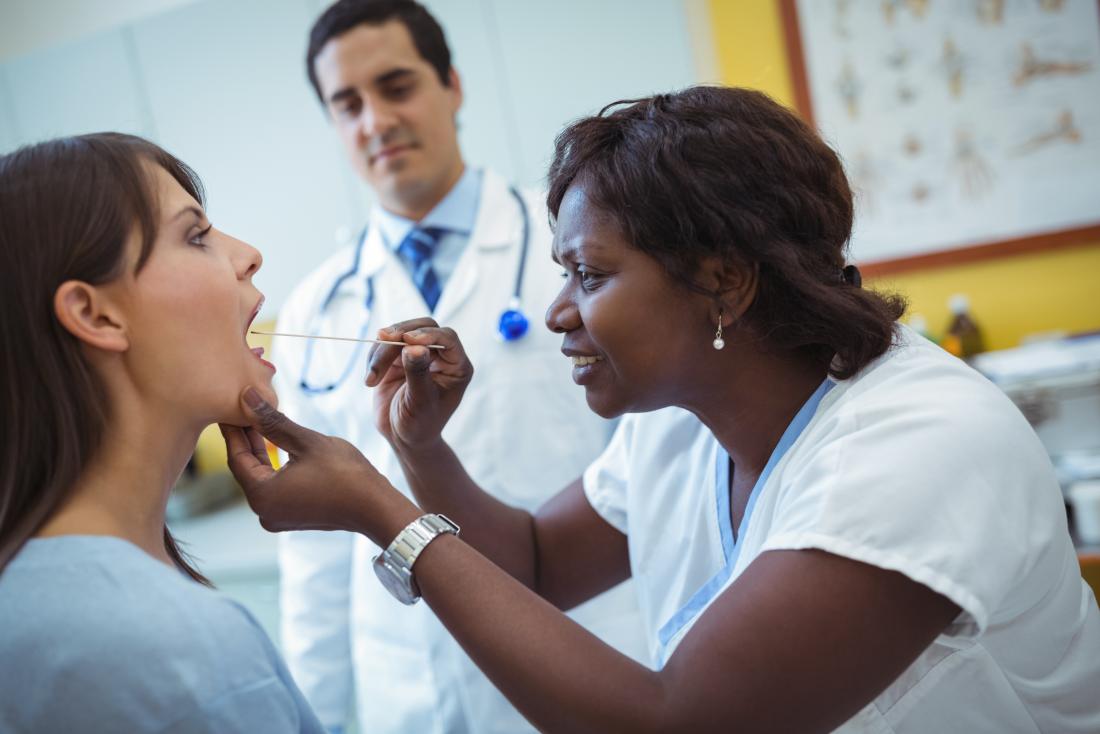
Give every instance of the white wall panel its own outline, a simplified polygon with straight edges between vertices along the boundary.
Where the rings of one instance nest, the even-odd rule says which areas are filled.
[[[466,161],[476,166],[493,168],[510,179],[518,175],[516,143],[518,139],[513,116],[508,104],[502,66],[499,61],[490,24],[493,20],[492,6],[485,0],[428,0],[426,4],[443,27],[452,53],[452,64],[459,74],[464,94],[463,106],[458,115],[460,144]]]
[[[119,27],[142,17],[156,14],[194,0],[0,0],[0,60],[24,55],[38,49],[65,43],[98,32]]]
[[[570,120],[594,113],[611,101],[669,91],[695,83],[696,73],[683,3],[668,0],[557,0],[548,3],[537,0],[492,0],[503,53],[501,59],[518,127],[520,142],[520,180],[529,185],[543,185],[555,137]]]
[[[18,134],[15,127],[14,108],[8,88],[7,77],[7,72],[3,64],[0,64],[0,155],[17,147]]]
[[[15,136],[14,144],[19,145],[59,136],[110,130],[145,135],[152,133],[129,58],[131,51],[124,28],[95,34],[73,42],[38,51],[9,61],[3,65],[6,89],[10,95],[11,113]]]

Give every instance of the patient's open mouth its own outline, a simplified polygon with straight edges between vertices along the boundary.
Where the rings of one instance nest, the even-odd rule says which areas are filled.
[[[265,366],[274,372],[276,369],[275,365],[263,358],[265,351],[262,346],[252,346],[247,344],[247,337],[249,332],[249,328],[258,315],[264,303],[264,298],[261,296],[245,326],[244,331],[246,346],[253,355]]]
[[[255,305],[244,327],[244,334],[247,338],[249,328],[258,315],[264,304],[265,299],[262,295]]]

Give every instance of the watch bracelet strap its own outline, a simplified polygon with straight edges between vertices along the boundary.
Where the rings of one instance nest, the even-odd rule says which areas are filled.
[[[383,554],[387,562],[411,575],[413,567],[423,550],[434,540],[444,533],[459,535],[459,526],[445,516],[437,514],[426,514],[410,522],[394,539]]]

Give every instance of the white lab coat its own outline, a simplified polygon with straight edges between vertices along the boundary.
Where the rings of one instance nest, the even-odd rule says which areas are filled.
[[[542,324],[545,310],[561,286],[560,268],[552,262],[545,207],[538,196],[525,195],[530,220],[530,238],[522,292],[523,308],[532,325],[525,338],[508,344],[497,338],[497,320],[512,296],[520,253],[522,219],[518,205],[501,176],[485,170],[476,221],[467,246],[441,294],[434,318],[457,331],[476,369],[464,400],[442,433],[477,483],[504,502],[533,510],[579,475],[608,442],[613,426],[587,410],[583,390],[571,383],[569,362],[560,354],[560,338]],[[460,649],[425,604],[405,608],[383,589],[369,565],[379,549],[361,535],[316,532],[285,534],[280,544],[282,643],[292,672],[326,727],[343,723],[353,679],[361,732],[374,734],[390,732],[498,734],[532,730]],[[428,313],[427,305],[374,226],[367,231],[357,276],[346,280],[319,320],[316,312],[337,278],[352,266],[354,245],[331,257],[297,287],[279,316],[278,331],[356,336],[365,324],[366,277],[372,277],[374,294],[367,335],[386,325]],[[367,349],[361,350],[347,379],[329,394],[309,395],[299,388],[306,340],[277,338],[272,349],[278,369],[275,383],[283,411],[295,421],[353,442],[401,491],[409,490],[391,449],[373,427],[372,392],[363,386]],[[578,609],[572,615],[608,642],[639,659],[645,659],[640,619],[629,582]],[[351,363],[357,347],[345,343],[316,341],[309,371],[311,384],[333,382]]]

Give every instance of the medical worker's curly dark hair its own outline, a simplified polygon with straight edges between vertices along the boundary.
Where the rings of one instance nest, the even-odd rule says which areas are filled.
[[[203,190],[197,175],[183,163],[148,140],[118,133],[99,133],[53,140],[25,147],[0,157],[0,556],[0,574],[24,544],[64,502],[84,468],[100,448],[108,418],[107,394],[78,341],[55,317],[54,296],[59,286],[72,279],[102,285],[124,275],[127,267],[127,243],[136,232],[141,244],[134,272],[140,271],[151,253],[160,220],[154,166],[164,169],[197,201],[203,202]],[[179,569],[200,583],[210,584],[188,561],[165,526],[163,536],[166,551]]]
[[[420,56],[432,66],[444,88],[450,85],[451,54],[443,29],[427,9],[413,0],[338,0],[326,9],[311,29],[306,57],[306,64],[308,77],[320,101],[325,103],[314,66],[315,59],[329,41],[361,24],[376,26],[395,20],[402,23],[407,29]]]
[[[840,380],[853,376],[892,345],[905,302],[900,296],[862,289],[857,268],[845,264],[853,217],[853,197],[839,157],[805,122],[761,92],[738,88],[698,86],[670,94],[611,103],[597,115],[576,121],[559,134],[548,178],[548,207],[553,223],[567,190],[576,181],[583,182],[590,202],[617,220],[628,243],[657,260],[674,280],[693,291],[701,290],[693,278],[704,258],[717,256],[736,266],[758,269],[758,292],[740,322],[772,349],[801,353]]]

